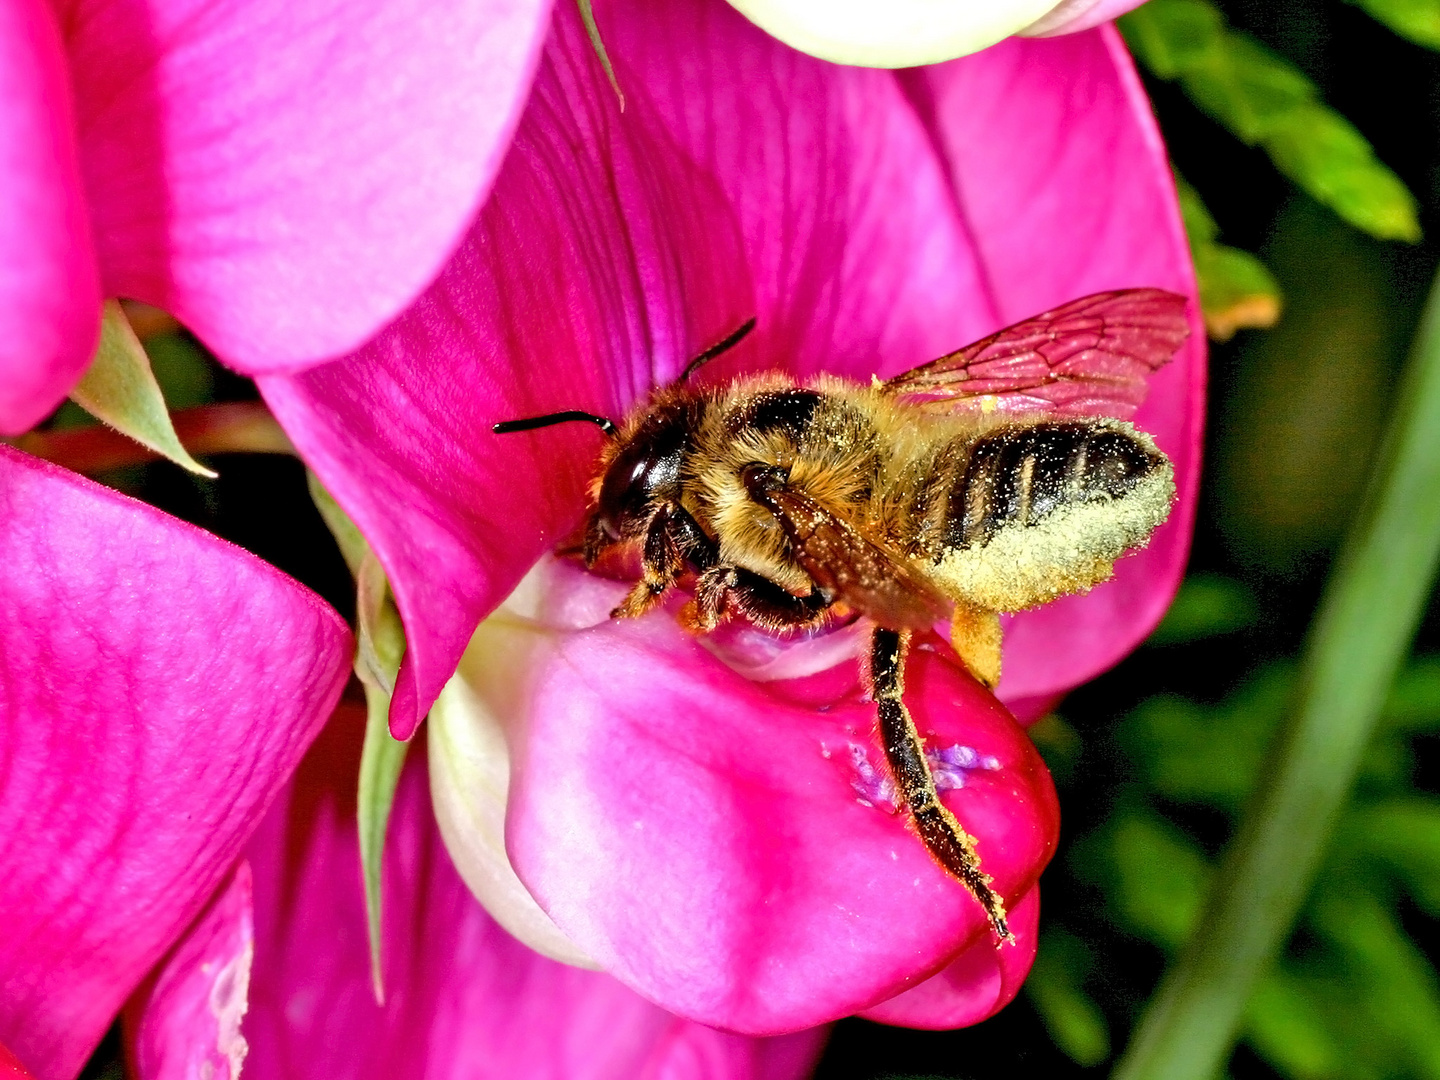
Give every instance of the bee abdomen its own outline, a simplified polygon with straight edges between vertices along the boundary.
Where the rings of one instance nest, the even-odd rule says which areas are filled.
[[[959,482],[950,490],[945,520],[944,543],[947,548],[966,548],[985,545],[1005,526],[1035,526],[1059,509],[1094,502],[1121,499],[1166,462],[1163,456],[1126,430],[1105,422],[1045,421],[1028,426],[1003,429],[982,437],[971,446],[969,460]]]

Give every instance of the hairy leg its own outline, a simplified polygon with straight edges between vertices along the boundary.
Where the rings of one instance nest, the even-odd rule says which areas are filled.
[[[747,569],[730,565],[715,565],[702,572],[697,581],[694,600],[682,613],[682,620],[688,628],[698,632],[710,632],[727,618],[738,615],[767,630],[804,629],[820,625],[829,617],[830,600],[818,589],[803,597],[797,596],[765,577]]]
[[[642,576],[623,601],[610,614],[615,618],[638,617],[653,608],[684,572],[688,562],[702,570],[713,565],[719,554],[715,544],[703,531],[690,514],[677,504],[663,508],[654,515],[647,529],[642,554]]]
[[[921,837],[936,861],[970,891],[983,908],[1001,943],[1015,941],[1007,926],[1004,900],[989,886],[992,879],[981,871],[974,838],[967,834],[953,814],[941,804],[919,733],[903,700],[905,663],[910,633],[876,628],[872,639],[870,675],[873,697],[877,705],[880,732],[892,773]]]

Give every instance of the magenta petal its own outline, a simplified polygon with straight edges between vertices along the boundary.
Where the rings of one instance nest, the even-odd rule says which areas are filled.
[[[451,673],[474,626],[576,522],[600,441],[596,431],[572,427],[501,439],[487,430],[494,421],[573,407],[618,416],[656,384],[674,377],[688,357],[754,314],[759,328],[725,363],[870,373],[919,363],[992,326],[995,317],[931,142],[892,74],[827,65],[786,49],[724,4],[682,0],[661,5],[607,5],[601,25],[620,64],[628,105],[621,118],[573,10],[562,8],[510,157],[474,231],[433,289],[384,335],[352,358],[299,377],[263,379],[262,392],[307,460],[371,541],[391,577],[411,646],[392,708],[392,730],[407,736]]]
[[[1087,293],[1147,284],[1194,296],[1194,279],[1168,164],[1142,87],[1116,30],[1110,27],[1054,39],[1012,39],[974,56],[904,75],[951,167],[955,191],[987,271],[997,306],[997,327]],[[1058,694],[1110,667],[1138,643],[1161,618],[1183,573],[1194,518],[1204,414],[1205,336],[1197,307],[1191,311],[1192,336],[1175,360],[1150,380],[1150,396],[1134,418],[1174,460],[1179,503],[1145,550],[1118,562],[1114,581],[1008,621],[1001,695],[1007,700]]]
[[[202,907],[332,706],[349,671],[350,635],[340,618],[313,594],[247,553],[131,499],[5,447],[0,448],[0,658],[0,743],[4,748],[0,795],[0,1038],[43,1080],[70,1080],[128,995]]]
[[[322,3],[261,0],[217,5],[204,0],[68,0],[66,13],[82,155],[106,290],[163,306],[192,328],[227,362],[248,373],[288,369],[328,359],[358,346],[413,299],[441,268],[495,175],[522,105],[550,11],[546,0],[328,0]]]
[[[873,1006],[943,967],[965,948],[991,935],[978,902],[936,865],[884,793],[884,755],[874,737],[874,705],[861,699],[853,667],[838,697],[833,673],[767,685],[744,678],[661,618],[551,635],[532,655],[524,677],[527,707],[512,731],[516,750],[506,838],[515,870],[548,914],[581,950],[643,995],[702,1022],[755,1034],[799,1029]],[[1029,892],[1055,846],[1058,818],[1053,786],[1032,744],[1003,708],[940,654],[922,650],[912,657],[908,698],[928,745],[971,761],[945,799],[978,842],[982,863],[1002,895],[1014,899]]]
[[[0,313],[0,435],[15,435],[27,430],[55,408],[88,364],[98,337],[100,292],[75,145],[69,78],[58,27],[47,0],[8,0],[0,9],[0,253]]]
[[[976,1024],[990,1017],[1013,1000],[1033,965],[1038,943],[1039,890],[1036,886],[1011,911],[1009,923],[1017,942],[997,949],[992,941],[978,940],[935,976],[860,1014],[869,1020],[915,1028],[943,1030]]]
[[[604,974],[568,967],[535,955],[500,928],[473,899],[452,867],[430,813],[423,750],[415,749],[399,786],[386,854],[386,1005],[376,1005],[371,988],[355,826],[353,786],[364,716],[341,710],[307,759],[286,802],[277,806],[249,848],[256,881],[256,956],[245,1032],[252,1048],[244,1071],[248,1080],[371,1080],[506,1080],[519,1076],[550,1080],[798,1080],[812,1069],[825,1033],[815,1030],[780,1039],[756,1040],[703,1028],[650,1005]]]
[[[142,991],[126,1007],[127,1040],[138,1080],[239,1080],[247,1048],[239,1027],[248,1005],[248,989],[254,949],[251,870],[243,859]]]
[[[434,288],[360,354],[299,377],[267,377],[261,389],[302,453],[374,545],[395,589],[410,644],[392,707],[392,730],[407,737],[452,671],[472,629],[544,551],[560,543],[578,519],[600,436],[577,426],[500,439],[487,432],[492,422],[571,407],[617,416],[700,347],[754,313],[760,325],[721,370],[776,366],[867,376],[911,367],[1018,318],[1096,289],[1145,284],[1194,291],[1162,148],[1130,63],[1111,32],[1009,43],[946,66],[902,74],[831,66],[785,49],[723,3],[683,0],[658,5],[616,0],[598,13],[628,97],[622,122],[572,10],[562,7],[512,153],[474,230]],[[1112,663],[1158,619],[1178,578],[1193,512],[1204,348],[1198,338],[1157,382],[1141,420],[1177,459],[1182,505],[1143,558],[1128,560],[1117,584],[1016,622],[1006,697],[1051,696]]]
[[[677,373],[687,356],[734,329],[752,312],[749,281],[722,195],[665,142],[636,87],[622,116],[571,4],[561,11],[508,159],[477,224],[437,283],[397,323],[355,356],[301,375],[262,378],[261,392],[308,462],[366,535],[386,568],[407,628],[408,647],[392,704],[392,732],[407,739],[452,672],[478,620],[500,602],[544,551],[558,545],[577,518],[601,435],[592,427],[573,425],[524,436],[494,436],[494,422],[570,407],[618,416],[657,380]]]

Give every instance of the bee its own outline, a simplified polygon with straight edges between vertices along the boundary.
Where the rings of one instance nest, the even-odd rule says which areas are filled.
[[[981,868],[975,840],[940,800],[918,730],[904,702],[905,663],[912,637],[948,619],[954,651],[975,678],[993,689],[1001,669],[1001,614],[1030,608],[1108,580],[1118,557],[1147,543],[1176,498],[1172,466],[1150,436],[1126,421],[1144,398],[1146,377],[1169,360],[1189,335],[1184,297],[1148,287],[1090,295],[1031,318],[887,381],[863,384],[825,374],[802,382],[778,372],[747,375],[723,385],[697,386],[691,377],[753,330],[754,319],[693,359],[674,383],[657,390],[620,425],[582,410],[496,424],[499,435],[575,420],[596,423],[608,437],[592,482],[581,551],[588,568],[617,550],[638,551],[641,574],[612,617],[641,617],[683,583],[693,591],[678,616],[685,627],[702,634],[735,617],[776,632],[812,629],[841,618],[861,616],[871,625],[867,675],[886,758],[915,830],[937,862],[978,900],[1000,942],[1012,941],[1003,901]]]

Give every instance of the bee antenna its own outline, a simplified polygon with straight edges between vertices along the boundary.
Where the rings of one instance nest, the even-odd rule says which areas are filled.
[[[755,328],[757,321],[756,317],[751,317],[737,329],[720,341],[701,352],[690,361],[676,380],[676,384],[683,383],[700,367],[731,349],[747,336]]]
[[[493,425],[492,430],[494,434],[506,434],[527,431],[573,421],[583,421],[595,424],[608,436],[613,437],[616,432],[616,425],[610,420],[604,417],[577,410],[569,410],[530,418],[501,422]]]

